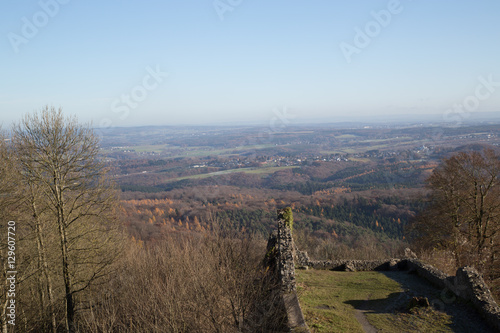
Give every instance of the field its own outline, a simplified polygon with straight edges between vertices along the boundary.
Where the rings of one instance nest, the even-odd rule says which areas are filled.
[[[263,176],[282,170],[293,169],[298,167],[296,166],[286,166],[282,167],[274,167],[252,168],[242,168],[219,171],[209,173],[190,176],[187,176],[169,179],[169,181],[179,181],[189,179],[199,179],[208,178],[216,176],[227,175],[233,173],[237,173],[239,172],[249,174],[255,174]]]

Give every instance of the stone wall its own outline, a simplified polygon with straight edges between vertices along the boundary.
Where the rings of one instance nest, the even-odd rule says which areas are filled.
[[[439,288],[445,288],[451,291],[456,296],[466,301],[470,301],[479,314],[485,319],[492,328],[500,332],[500,308],[495,301],[488,287],[477,270],[472,267],[464,267],[458,269],[455,276],[449,276],[430,265],[425,264],[415,259],[409,259],[404,262],[408,271],[414,271],[420,276],[424,278]]]
[[[309,261],[308,265],[301,265],[310,268],[324,270],[326,269],[336,271],[359,271],[398,270],[397,266],[401,261],[398,259],[393,259],[391,260],[344,260],[322,261],[317,260],[313,261]]]
[[[276,280],[281,292],[282,298],[281,300],[287,315],[288,328],[293,332],[309,332],[296,293],[295,266],[302,268],[309,268],[326,270],[357,271],[397,270],[413,272],[440,289],[446,289],[452,292],[455,296],[471,303],[492,328],[500,332],[500,308],[494,300],[488,287],[478,272],[473,267],[465,267],[458,269],[455,276],[450,276],[430,265],[426,264],[415,258],[414,254],[410,250],[407,258],[399,259],[373,260],[338,260],[328,261],[310,260],[306,252],[300,251],[293,242],[291,227],[292,223],[286,220],[290,213],[284,214],[283,211],[278,211],[278,229],[271,234],[268,242],[266,258],[266,265],[270,270],[272,275]]]
[[[466,300],[470,300],[479,312],[486,320],[490,326],[500,332],[500,309],[499,307],[493,298],[489,289],[479,273],[473,267],[464,267],[459,269],[458,268],[454,281],[454,292],[460,297]]]
[[[404,259],[370,260],[344,260],[322,261],[310,260],[306,252],[296,251],[296,261],[301,266],[307,268],[349,271],[403,270],[415,273],[429,282],[438,288],[450,290],[457,297],[470,302],[477,311],[488,323],[492,328],[500,332],[500,308],[494,300],[488,287],[479,273],[473,267],[465,267],[458,269],[455,276],[450,276],[430,265],[424,263],[417,259],[408,258]]]
[[[266,259],[265,265],[267,266],[281,291],[282,302],[287,316],[288,329],[292,332],[309,332],[298,299],[296,291],[295,266],[294,258],[295,254],[295,246],[293,241],[292,232],[290,228],[291,222],[286,220],[287,215],[278,210],[278,230],[272,233],[268,241]]]

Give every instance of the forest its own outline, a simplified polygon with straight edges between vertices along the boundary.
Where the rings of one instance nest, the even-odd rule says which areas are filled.
[[[191,128],[163,127],[96,130],[53,108],[48,107],[26,116],[3,133],[0,149],[1,258],[4,265],[0,298],[2,306],[1,324],[3,332],[87,332],[255,332],[280,331],[282,315],[270,300],[277,296],[263,264],[267,237],[276,227],[276,211],[289,206],[294,213],[294,237],[298,247],[317,259],[380,259],[400,256],[409,246],[423,259],[445,271],[464,265],[475,265],[498,294],[500,271],[498,263],[500,227],[498,127],[486,123],[460,128],[425,127],[407,124],[382,127],[315,125],[287,128],[263,137],[261,128],[197,127]]]

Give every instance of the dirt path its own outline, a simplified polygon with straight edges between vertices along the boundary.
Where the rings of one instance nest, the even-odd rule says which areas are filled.
[[[377,329],[369,323],[366,317],[365,312],[366,310],[364,309],[365,307],[363,303],[360,309],[355,309],[355,314],[354,312],[355,317],[362,327],[364,332],[367,333],[377,333]],[[366,301],[370,299],[368,298]]]

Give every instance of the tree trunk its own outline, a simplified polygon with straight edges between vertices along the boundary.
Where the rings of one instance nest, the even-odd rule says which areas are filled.
[[[62,263],[63,269],[63,274],[65,289],[66,313],[66,329],[67,333],[75,333],[74,320],[74,310],[73,295],[71,278],[69,272],[68,253],[67,248],[67,244],[66,231],[62,222],[59,226],[59,229],[61,241]]]
[[[52,332],[57,333],[57,324],[56,317],[54,309],[54,301],[53,294],[52,283],[48,270],[49,272],[48,264],[46,258],[46,253],[42,235],[40,222],[36,213],[35,206],[34,202],[32,205],[35,213],[34,214],[35,224],[36,228],[37,242],[38,251],[41,270],[46,281],[47,294],[49,303],[47,307],[45,305],[43,299],[43,294],[42,297],[41,307],[42,305],[42,311],[44,311],[46,307],[47,309],[51,318]]]
[[[63,204],[64,206],[63,190],[63,186],[61,183],[61,177],[57,170],[53,170],[53,184],[55,192],[55,198],[57,201],[57,219],[59,230],[60,242],[62,258],[62,262],[63,276],[65,288],[66,318],[66,329],[67,333],[75,333],[74,320],[74,316],[75,312],[74,308],[72,284],[69,266],[69,254],[68,249],[66,225]]]
[[[7,323],[6,312],[8,304],[8,300],[7,297],[3,305],[2,306],[2,319],[1,317],[2,323],[2,333],[8,333],[7,327]]]
[[[41,303],[42,314],[47,310],[51,319],[52,331],[53,333],[57,333],[57,326],[56,315],[54,309],[54,300],[53,293],[52,282],[51,278],[49,274],[49,266],[46,257],[46,248],[44,243],[42,231],[42,227],[36,203],[35,192],[33,185],[29,184],[31,206],[33,219],[35,224],[35,230],[37,241],[37,245],[39,260],[40,268],[43,275],[45,279],[48,301],[48,307],[44,303],[43,290],[42,288]]]
[[[8,319],[6,315],[7,315],[7,308],[9,303],[9,299],[7,296],[7,292],[9,288],[8,281],[6,278],[6,275],[3,275],[4,280],[5,296],[5,300],[3,304],[2,305],[2,309],[0,321],[2,322],[2,333],[8,333]],[[3,266],[4,272],[8,272],[7,263],[7,259],[5,259]]]

